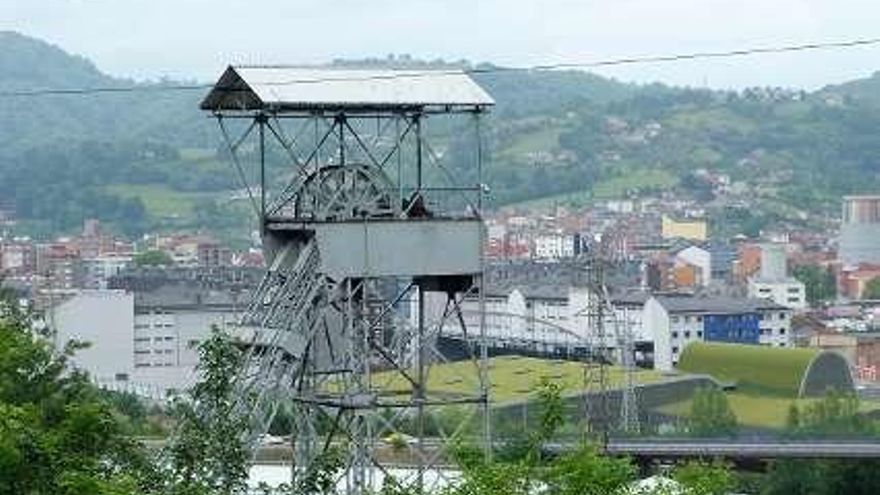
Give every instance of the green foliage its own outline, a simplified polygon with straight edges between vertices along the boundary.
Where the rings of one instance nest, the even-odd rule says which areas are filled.
[[[583,445],[577,451],[563,456],[553,462],[542,477],[542,481],[550,488],[550,492],[559,495],[603,495],[617,492],[634,480],[636,475],[636,470],[630,460],[625,458],[616,458],[601,455],[596,447],[592,445]]]
[[[874,460],[780,460],[773,464],[767,477],[765,493],[769,495],[816,494],[864,494],[875,493],[880,481],[880,461]],[[831,392],[822,399],[801,408],[793,404],[790,409],[788,430],[790,435],[803,438],[848,437],[863,439],[877,436],[877,425],[859,413],[859,402],[857,396]]]
[[[864,300],[865,299],[880,300],[880,277],[875,277],[866,283],[864,291],[862,296]]]
[[[709,463],[697,461],[692,461],[676,467],[673,473],[673,479],[681,485],[686,495],[727,495],[736,487],[736,481],[730,465],[718,462]]]
[[[737,433],[737,420],[723,391],[715,387],[699,388],[694,394],[689,422],[689,428],[691,435],[699,437],[732,436]]]
[[[561,386],[547,379],[543,380],[538,389],[538,399],[537,401],[540,412],[540,420],[539,427],[535,434],[534,441],[537,445],[550,441],[556,432],[564,422],[564,405],[561,395]]]
[[[812,438],[823,436],[830,436],[834,437],[849,436],[863,438],[878,435],[877,424],[859,412],[860,402],[856,395],[833,391],[829,391],[822,399],[799,407],[793,403],[791,407],[787,427],[790,434]]]
[[[148,250],[136,254],[133,259],[133,264],[140,267],[149,266],[170,266],[174,264],[172,257],[166,252],[159,250]]]
[[[154,473],[140,448],[128,439],[114,415],[113,409],[90,384],[86,376],[69,368],[69,359],[79,345],[67,345],[61,353],[55,353],[46,336],[33,332],[29,321],[14,310],[15,306],[5,301],[0,310],[0,429],[0,494],[22,494],[43,495],[116,494],[145,493],[151,487]]]
[[[822,302],[835,299],[837,293],[836,280],[833,272],[830,268],[826,269],[813,265],[795,267],[793,273],[794,277],[805,284],[806,294],[807,301],[812,305]]]
[[[464,470],[460,482],[443,490],[443,495],[528,495],[532,493],[536,485],[533,476],[533,468],[525,463],[518,462],[514,463],[485,463],[473,469]]]
[[[178,400],[174,408],[179,421],[178,429],[169,450],[171,457],[171,472],[169,476],[170,494],[175,495],[212,494],[229,495],[239,493],[246,487],[248,472],[248,457],[242,434],[248,427],[246,420],[233,409],[237,400],[235,381],[242,359],[241,352],[223,331],[215,327],[210,337],[199,345],[200,362],[198,369],[201,377],[190,393],[191,401]]]

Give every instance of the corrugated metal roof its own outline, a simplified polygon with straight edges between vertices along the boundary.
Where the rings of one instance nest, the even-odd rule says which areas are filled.
[[[355,108],[381,108],[438,106],[443,107],[482,107],[494,105],[494,100],[463,71],[368,70],[350,69],[230,66],[201,104],[203,110],[305,109],[350,107]]]
[[[659,295],[655,298],[671,313],[695,313],[718,314],[737,314],[773,310],[788,310],[785,306],[779,305],[768,299],[748,298],[736,298],[724,296],[693,296],[683,295],[679,296]]]

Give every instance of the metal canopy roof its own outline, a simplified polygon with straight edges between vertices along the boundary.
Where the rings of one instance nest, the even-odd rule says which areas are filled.
[[[325,109],[382,110],[433,107],[474,110],[493,105],[495,101],[463,71],[368,70],[350,69],[229,66],[199,106],[204,110],[259,110],[288,111]]]

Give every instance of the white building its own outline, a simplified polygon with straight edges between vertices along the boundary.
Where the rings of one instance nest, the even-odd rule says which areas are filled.
[[[87,289],[106,289],[108,280],[112,277],[118,275],[132,263],[132,256],[128,254],[105,254],[91,258],[81,259],[79,276],[80,280],[80,286]]]
[[[677,363],[685,347],[695,341],[721,342],[786,347],[791,346],[791,323],[792,309],[764,299],[736,299],[723,297],[673,296],[656,296],[648,299],[645,304],[643,316],[646,332],[654,337],[654,368],[663,371],[671,371]]]
[[[92,346],[75,354],[74,364],[88,372],[97,383],[108,388],[131,390],[162,396],[170,390],[182,390],[193,383],[198,359],[197,345],[210,334],[212,326],[231,327],[237,319],[237,306],[230,303],[224,293],[205,290],[161,287],[157,290],[133,294],[129,292],[113,290],[84,290],[49,310],[46,319],[48,324],[56,330],[56,342],[59,346],[72,339],[89,342]]]
[[[805,291],[805,285],[801,282],[793,278],[789,278],[781,280],[765,280],[758,278],[752,278],[748,284],[748,297],[769,299],[776,303],[798,310],[804,309],[807,305]]]
[[[777,304],[798,310],[807,308],[805,285],[801,282],[788,275],[785,245],[777,243],[769,243],[761,246],[761,268],[759,274],[748,281],[748,297],[754,298],[769,299]]]
[[[535,250],[534,250],[536,258],[541,259],[551,260],[574,257],[577,252],[579,238],[577,235],[555,234],[545,234],[536,236],[534,240]]]
[[[62,348],[69,341],[88,343],[90,347],[77,351],[72,360],[75,366],[88,372],[98,382],[127,382],[131,380],[134,369],[134,343],[133,338],[134,316],[134,296],[124,291],[83,291],[48,310],[45,321],[55,332],[55,347]]]
[[[506,349],[543,354],[569,355],[575,352],[583,352],[590,339],[595,337],[588,334],[588,312],[591,294],[584,288],[552,284],[539,286],[519,285],[507,287],[489,287],[484,299],[485,311],[484,321],[486,335],[494,352],[501,352]],[[461,303],[461,311],[469,339],[479,336],[481,317],[479,302],[477,298],[468,298]],[[445,309],[445,294],[432,299],[430,292],[425,307],[425,319],[429,327],[437,328]],[[447,317],[443,326],[442,336],[458,339],[463,338],[461,325],[456,316]],[[417,324],[418,310],[413,297],[414,303],[410,312],[411,324]]]

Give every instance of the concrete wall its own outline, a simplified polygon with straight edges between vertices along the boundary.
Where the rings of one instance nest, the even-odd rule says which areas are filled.
[[[669,314],[659,301],[652,297],[645,304],[643,316],[645,332],[654,337],[654,347],[655,369],[663,371],[671,371],[673,368],[672,344],[671,340]]]
[[[134,300],[132,294],[121,291],[84,291],[51,310],[47,316],[49,323],[56,331],[55,342],[59,347],[71,340],[91,343],[91,347],[78,351],[72,362],[78,367],[87,371],[97,381],[113,381],[117,379],[130,378],[133,370],[133,356]]]

